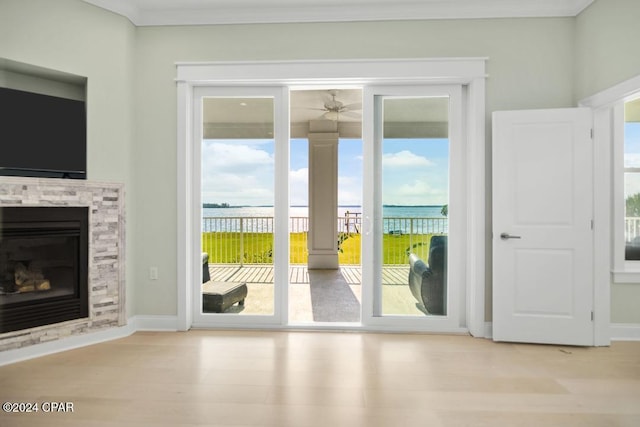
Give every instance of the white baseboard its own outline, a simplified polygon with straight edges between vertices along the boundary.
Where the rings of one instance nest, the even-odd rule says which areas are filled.
[[[610,335],[612,341],[640,341],[640,324],[635,323],[633,324],[628,324],[616,323],[610,325]]]
[[[138,315],[131,318],[130,322],[134,324],[137,331],[178,331],[178,320],[177,316],[163,315]]]
[[[62,338],[57,340],[16,349],[0,352],[0,366],[64,351],[70,350],[90,345],[125,337],[130,335],[137,331],[133,322],[128,322],[125,326],[106,329],[105,330],[79,335],[70,336],[66,338]]]

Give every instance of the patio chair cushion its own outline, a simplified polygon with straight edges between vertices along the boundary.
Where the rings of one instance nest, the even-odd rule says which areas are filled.
[[[425,264],[416,254],[410,253],[409,260],[410,267],[408,280],[410,289],[413,295],[424,307],[429,314],[438,315],[446,315],[446,309],[446,236],[433,236],[430,242],[429,261],[429,265]]]

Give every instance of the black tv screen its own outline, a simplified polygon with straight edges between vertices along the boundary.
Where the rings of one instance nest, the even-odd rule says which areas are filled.
[[[86,179],[86,110],[84,101],[75,100],[0,87],[0,175],[6,175]]]

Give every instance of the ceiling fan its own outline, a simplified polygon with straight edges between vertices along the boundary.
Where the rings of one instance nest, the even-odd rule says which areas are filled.
[[[321,118],[337,121],[342,117],[347,117],[360,120],[361,116],[361,113],[356,112],[362,109],[362,103],[355,103],[345,104],[335,98],[338,96],[339,90],[333,89],[328,91],[328,95],[325,95],[323,108],[311,108],[315,110],[325,111]]]

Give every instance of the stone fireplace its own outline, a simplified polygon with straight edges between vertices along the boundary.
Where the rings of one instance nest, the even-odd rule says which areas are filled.
[[[0,351],[20,348],[61,338],[126,325],[126,318],[124,301],[124,193],[122,185],[63,179],[48,179],[9,177],[0,177],[0,304]]]

